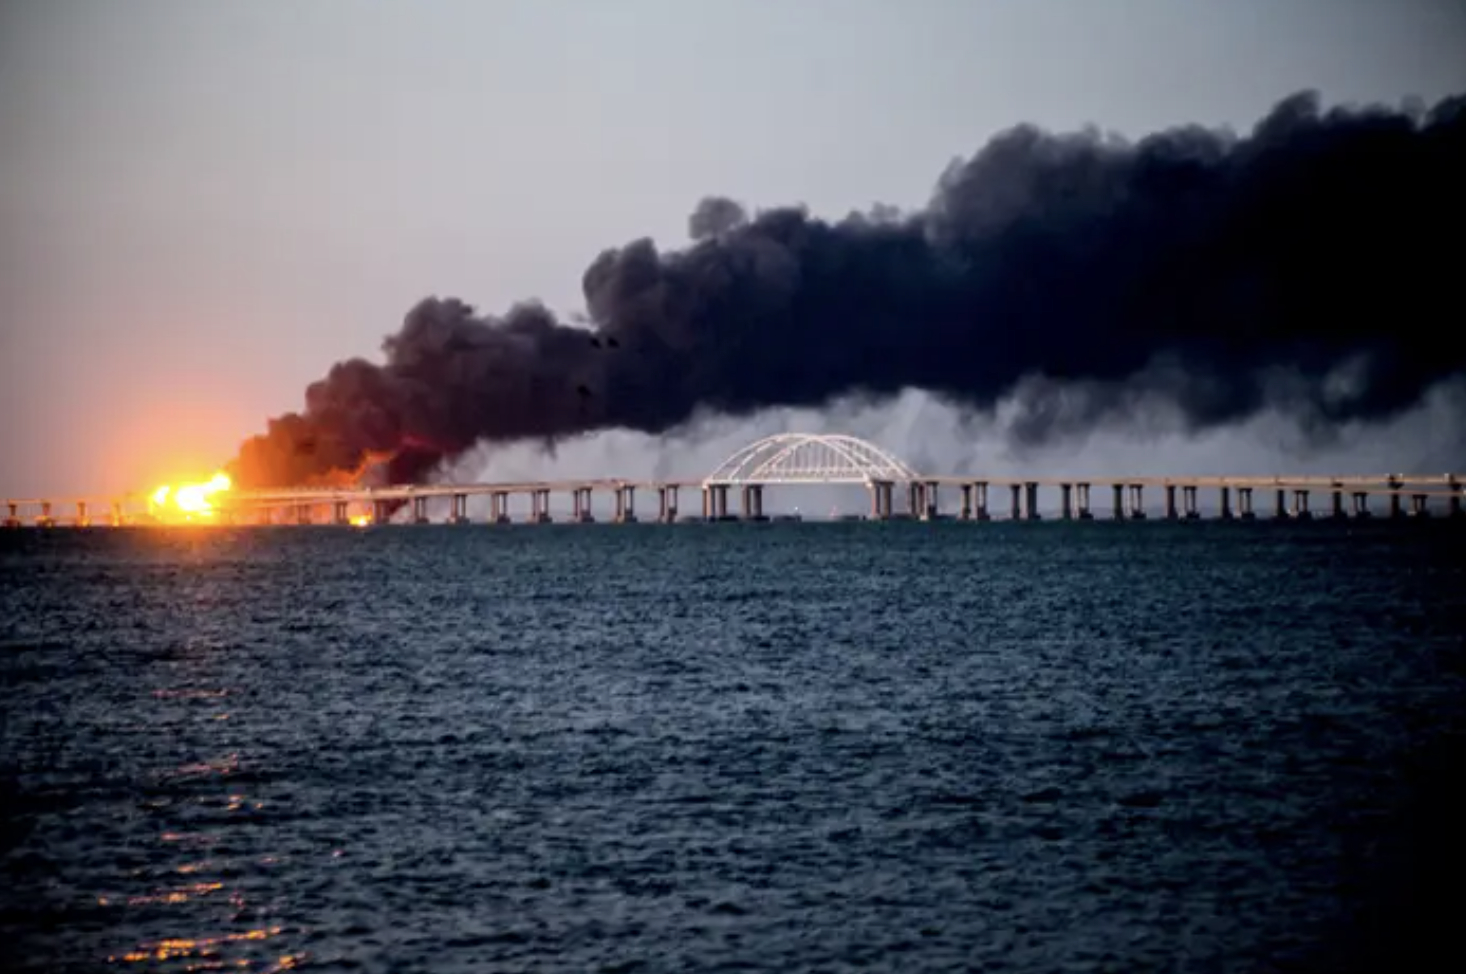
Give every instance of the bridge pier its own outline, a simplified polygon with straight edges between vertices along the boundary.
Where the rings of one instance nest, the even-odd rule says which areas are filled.
[[[1304,489],[1295,489],[1294,494],[1293,516],[1297,519],[1302,520],[1310,520],[1312,517],[1309,507],[1309,491]]]
[[[1129,519],[1140,520],[1146,519],[1143,501],[1143,485],[1139,484],[1129,484],[1130,494],[1130,508],[1128,513]]]
[[[1353,513],[1354,518],[1367,518],[1371,516],[1368,506],[1368,493],[1361,491],[1356,491],[1351,494]]]
[[[1125,516],[1124,484],[1115,482],[1112,486],[1113,495],[1112,500],[1112,518],[1115,520],[1124,520]]]
[[[19,516],[19,503],[7,502],[7,516],[4,525],[7,528],[18,528],[23,526]]]
[[[989,484],[985,481],[978,481],[973,484],[974,500],[974,516],[977,521],[985,522],[990,520],[988,490]]]
[[[1071,484],[1067,483],[1061,483],[1061,517],[1065,520],[1071,520],[1074,518],[1073,501],[1073,489]]]
[[[1402,486],[1401,482],[1396,478],[1391,477],[1387,480],[1387,484],[1391,492],[1389,500],[1389,516],[1392,518],[1399,518],[1403,516],[1402,505],[1401,507],[1402,500],[1400,491]]]
[[[310,505],[306,504],[296,504],[294,507],[295,523],[299,526],[305,526],[312,524],[312,514]]]
[[[1076,483],[1077,505],[1077,518],[1086,521],[1094,519],[1091,507],[1091,484],[1087,482]]]
[[[1232,520],[1233,514],[1231,499],[1231,491],[1229,486],[1224,485],[1219,488],[1220,518],[1224,520]]]
[[[412,497],[412,518],[414,524],[423,525],[428,524],[429,520],[427,510],[427,497]]]
[[[509,507],[509,493],[505,491],[495,491],[490,496],[490,522],[496,524],[510,524]]]
[[[635,523],[637,519],[635,511],[635,487],[631,485],[618,485],[615,489],[616,506],[615,511],[615,523]]]
[[[1424,518],[1429,516],[1428,501],[1428,495],[1417,493],[1411,495],[1411,517]]]
[[[1026,519],[1031,521],[1042,519],[1038,506],[1038,484],[1034,482],[1028,482],[1024,484],[1025,499],[1024,510]]]
[[[41,514],[37,521],[37,526],[46,528],[53,527],[55,522],[52,512],[52,502],[46,501],[41,503]]]
[[[958,518],[962,521],[968,521],[973,519],[973,509],[972,505],[973,485],[969,483],[960,484],[960,501]]]
[[[450,499],[451,505],[450,523],[461,525],[470,523],[467,512],[467,494],[453,494]]]
[[[907,484],[907,506],[908,516],[914,520],[920,518],[924,505],[923,495],[925,485],[916,481],[912,481]]]
[[[1332,485],[1331,496],[1331,514],[1332,518],[1337,520],[1346,518],[1344,498],[1344,493],[1342,485],[1336,482]]]
[[[761,521],[765,520],[762,510],[762,485],[755,484],[743,485],[741,490],[740,507],[741,519],[748,521]]]
[[[939,492],[938,482],[930,481],[924,485],[922,494],[923,506],[923,512],[922,516],[924,520],[933,521],[939,518]]]
[[[1253,520],[1255,516],[1252,506],[1252,488],[1248,487],[1238,487],[1238,497],[1239,517],[1244,520]]]
[[[1183,492],[1184,515],[1187,520],[1196,520],[1200,518],[1197,487],[1193,485],[1185,485]]]
[[[122,527],[125,521],[122,502],[114,501],[110,504],[111,510],[111,522],[113,527]]]
[[[550,503],[550,490],[542,488],[536,488],[530,491],[531,509],[528,523],[539,524],[551,523],[552,519],[549,509]]]
[[[1176,503],[1176,485],[1172,484],[1165,484],[1165,518],[1168,520],[1174,520],[1178,519],[1178,511]]]
[[[669,485],[659,485],[657,489],[659,507],[658,520],[663,523],[674,523],[678,517],[678,487]]]
[[[871,508],[870,519],[880,521],[889,520],[891,515],[893,485],[889,481],[873,480],[867,483],[871,498]]]
[[[348,501],[332,501],[332,520],[334,525],[339,526],[345,526],[349,524]]]
[[[719,521],[727,519],[727,484],[706,484],[703,489],[703,514],[706,521]]]
[[[1278,488],[1275,492],[1275,510],[1274,515],[1276,519],[1286,519],[1288,515],[1286,501],[1286,491],[1282,488]]]
[[[90,521],[88,515],[88,506],[86,501],[78,501],[76,505],[75,526],[80,528],[90,526]]]
[[[1011,493],[1010,518],[1015,521],[1022,519],[1022,507],[1021,503],[1022,485],[1016,482],[1009,485]]]
[[[1462,487],[1456,477],[1452,476],[1447,479],[1450,496],[1448,500],[1448,508],[1449,516],[1457,518],[1463,516]]]
[[[589,523],[594,522],[592,498],[592,487],[578,486],[572,490],[573,520],[578,523]]]

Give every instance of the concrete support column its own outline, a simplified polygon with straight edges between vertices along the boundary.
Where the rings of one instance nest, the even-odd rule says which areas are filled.
[[[621,486],[617,485],[613,490],[614,508],[613,519],[615,523],[624,523],[626,512],[626,500],[625,495]]]
[[[873,481],[870,486],[872,497],[872,520],[888,520],[892,517],[893,501],[893,484],[889,481]]]
[[[1080,520],[1092,520],[1093,516],[1091,511],[1090,490],[1091,485],[1087,483],[1080,483],[1076,485],[1077,491],[1077,515]]]
[[[1185,489],[1184,503],[1185,505],[1185,517],[1189,520],[1196,520],[1200,518],[1198,503],[1198,488],[1194,485],[1188,485]]]
[[[617,488],[617,522],[622,523],[634,523],[637,519],[635,511],[635,486],[627,484]]]
[[[1020,520],[1022,516],[1022,507],[1021,502],[1022,486],[1018,483],[1010,483],[1011,499],[1011,509],[1010,514],[1012,520]]]
[[[122,527],[124,523],[123,503],[115,501],[111,503],[111,522],[113,527]]]
[[[1115,520],[1123,520],[1125,517],[1124,484],[1116,483],[1112,485],[1113,492],[1112,507],[1112,515]]]
[[[428,524],[427,505],[427,497],[413,497],[412,502],[413,522],[416,524]]]
[[[710,521],[719,521],[727,518],[727,498],[728,484],[712,484],[705,486],[703,499],[704,513],[705,518]]]
[[[659,509],[658,520],[663,523],[671,523],[676,521],[678,514],[678,490],[677,486],[660,485],[657,487]]]
[[[1242,519],[1247,520],[1251,520],[1255,517],[1252,507],[1252,488],[1248,487],[1242,487],[1238,489],[1239,514]]]
[[[311,509],[309,505],[305,504],[296,504],[294,507],[296,525],[309,525],[311,522]]]
[[[21,526],[21,522],[19,516],[19,504],[12,502],[7,502],[7,516],[5,522],[5,527],[10,528],[17,528]]]
[[[1297,489],[1294,492],[1294,506],[1293,513],[1296,519],[1305,520],[1311,519],[1311,513],[1309,507],[1309,490]]]
[[[988,501],[988,482],[979,482],[973,483],[974,496],[975,518],[979,521],[986,521],[990,520]]]
[[[1143,497],[1143,485],[1139,484],[1132,484],[1130,487],[1130,494],[1131,498],[1129,516],[1131,519],[1140,520],[1146,519]]]
[[[510,524],[509,505],[509,492],[499,491],[491,494],[491,518],[495,524]]]
[[[1040,520],[1041,516],[1038,506],[1038,483],[1028,481],[1025,485],[1025,516],[1027,520]]]
[[[1165,484],[1165,517],[1169,520],[1175,520],[1179,517],[1176,501],[1176,485],[1172,484]]]
[[[959,520],[967,521],[972,519],[973,511],[972,504],[973,484],[962,484],[959,489],[960,493]]]
[[[913,481],[907,484],[907,505],[908,515],[913,519],[920,519],[924,504],[923,500],[924,484]]]
[[[1448,508],[1449,516],[1456,518],[1463,516],[1463,487],[1454,476],[1448,479],[1450,494],[1448,501]]]
[[[1061,517],[1065,520],[1072,520],[1074,517],[1073,502],[1073,492],[1072,485],[1068,483],[1064,483],[1060,485],[1061,491],[1061,506],[1062,512]]]
[[[1428,495],[1416,493],[1411,495],[1411,517],[1429,517],[1428,502]]]
[[[939,502],[938,491],[939,485],[934,481],[929,481],[924,485],[923,494],[923,518],[927,520],[936,520],[939,515]]]
[[[540,488],[533,491],[532,498],[534,502],[534,519],[535,523],[547,524],[552,522],[550,507],[551,491],[547,488]]]
[[[88,515],[88,506],[86,501],[78,501],[76,504],[76,510],[75,523],[77,527],[86,527],[90,525],[90,521]]]
[[[467,494],[455,494],[451,496],[451,510],[450,521],[454,524],[468,524],[467,507]]]
[[[1233,518],[1233,513],[1231,501],[1231,491],[1229,486],[1224,485],[1219,488],[1220,517],[1225,520],[1229,520]]]
[[[762,520],[762,485],[750,484],[743,487],[741,493],[740,513],[743,520],[753,521]]]
[[[349,524],[348,501],[333,501],[332,508],[332,520],[335,525],[340,526],[344,526]]]
[[[1275,493],[1275,517],[1278,519],[1285,519],[1288,515],[1286,501],[1286,491],[1282,488],[1278,488]]]
[[[1332,486],[1331,497],[1331,516],[1335,519],[1342,519],[1346,517],[1344,498],[1344,492],[1341,484],[1336,483]]]
[[[1390,478],[1387,483],[1391,491],[1389,503],[1389,513],[1391,518],[1398,518],[1403,515],[1400,490],[1402,485],[1398,479],[1394,478]]]
[[[1353,515],[1357,518],[1366,518],[1370,516],[1370,512],[1368,508],[1368,494],[1361,491],[1357,491],[1352,493]]]
[[[388,522],[390,517],[390,506],[389,502],[381,500],[372,500],[372,520],[374,524],[384,524]]]

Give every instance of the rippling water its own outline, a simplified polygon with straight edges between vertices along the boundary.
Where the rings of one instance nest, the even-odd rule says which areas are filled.
[[[1419,524],[821,524],[5,533],[0,544],[0,953],[17,970],[278,970],[458,971],[925,970],[1060,971],[1393,970],[1443,944],[1459,880],[1466,729],[1466,530]]]

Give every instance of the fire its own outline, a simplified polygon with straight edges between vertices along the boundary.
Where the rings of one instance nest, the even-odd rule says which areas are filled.
[[[372,516],[367,514],[360,514],[350,517],[349,522],[352,526],[361,527],[370,526],[373,521]]]
[[[169,485],[159,486],[151,496],[152,513],[162,520],[179,520],[187,522],[212,519],[217,513],[216,506],[218,495],[231,489],[233,483],[226,474],[218,472],[207,482],[185,483],[177,486]]]

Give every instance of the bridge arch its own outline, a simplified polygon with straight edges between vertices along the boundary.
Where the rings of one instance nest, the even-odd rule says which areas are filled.
[[[872,443],[854,436],[835,434],[781,433],[750,443],[728,457],[705,478],[704,486],[791,484],[860,484],[869,486],[877,483],[908,482],[919,480],[920,476],[904,462]]]

